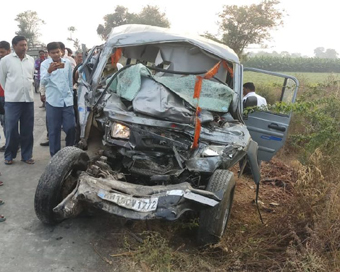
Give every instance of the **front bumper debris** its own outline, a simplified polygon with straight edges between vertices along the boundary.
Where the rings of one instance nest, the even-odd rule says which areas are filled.
[[[133,184],[117,180],[112,177],[108,178],[96,178],[84,172],[79,177],[76,188],[57,206],[53,210],[62,218],[66,219],[77,215],[88,205],[92,206],[116,215],[131,219],[152,219],[161,218],[169,220],[174,220],[180,217],[185,211],[194,210],[199,210],[217,205],[222,197],[223,191],[215,193],[203,190],[195,189],[187,182],[163,186],[145,186]]]

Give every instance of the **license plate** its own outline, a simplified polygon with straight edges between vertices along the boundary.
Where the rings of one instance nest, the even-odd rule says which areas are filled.
[[[142,198],[137,198],[120,194],[116,193],[112,193],[100,190],[97,195],[102,199],[105,200],[112,202],[122,207],[133,210],[141,212],[146,212],[153,211],[157,209],[158,199],[158,197]]]

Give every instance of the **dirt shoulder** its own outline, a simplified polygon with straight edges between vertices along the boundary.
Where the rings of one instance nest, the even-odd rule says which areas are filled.
[[[152,221],[133,221],[120,219],[121,228],[118,233],[108,233],[104,240],[97,242],[101,245],[99,250],[104,262],[113,265],[119,263],[122,270],[135,271],[259,271],[261,265],[250,262],[246,264],[242,260],[249,254],[256,254],[254,249],[247,249],[251,243],[256,243],[261,239],[262,231],[271,226],[266,223],[272,221],[286,208],[286,204],[293,195],[292,188],[296,178],[296,173],[293,168],[277,159],[273,159],[270,163],[263,163],[261,172],[262,176],[259,197],[259,205],[264,224],[262,224],[255,204],[256,186],[251,177],[243,176],[237,179],[236,191],[229,225],[225,235],[218,245],[202,248],[195,243],[198,220],[197,216],[193,214],[174,222],[156,220]],[[233,170],[237,176],[237,166]],[[264,267],[268,267],[267,262]]]

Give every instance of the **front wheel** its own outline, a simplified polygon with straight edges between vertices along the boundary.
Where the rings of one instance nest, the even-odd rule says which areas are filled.
[[[79,174],[79,171],[85,171],[87,168],[87,164],[89,160],[87,153],[76,147],[65,147],[55,154],[46,168],[40,179],[36,189],[34,205],[35,205],[35,211],[37,216],[43,223],[50,224],[55,224],[62,221],[53,210],[67,195],[71,193],[76,186]]]
[[[225,170],[216,170],[211,177],[208,183],[206,190],[216,193],[221,192],[222,198],[219,204],[212,208],[208,208],[200,212],[198,235],[197,239],[200,244],[204,245],[209,244],[213,244],[218,243],[220,239],[223,235],[225,231],[229,218],[233,200],[235,185],[235,179],[232,172]]]

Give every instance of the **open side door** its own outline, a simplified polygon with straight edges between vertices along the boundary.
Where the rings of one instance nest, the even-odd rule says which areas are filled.
[[[245,116],[244,115],[244,120],[251,135],[253,140],[257,142],[259,146],[258,153],[258,161],[269,161],[285,143],[291,118],[291,113],[285,114],[276,113],[269,111],[256,111]],[[252,82],[255,84],[257,93],[266,98],[268,104],[273,104],[277,102],[294,103],[296,99],[299,83],[295,77],[279,73],[262,70],[260,69],[243,67],[243,83],[248,82]]]

